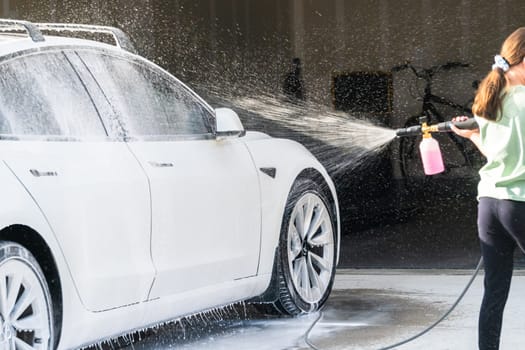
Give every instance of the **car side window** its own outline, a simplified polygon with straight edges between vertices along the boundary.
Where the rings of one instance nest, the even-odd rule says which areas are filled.
[[[39,53],[16,57],[0,64],[0,129],[0,134],[25,135],[69,136],[73,137],[98,136],[103,137],[107,135],[96,109],[78,76],[62,52],[53,51]]]
[[[213,117],[194,96],[182,85],[163,72],[147,66],[145,63],[133,61],[128,59],[94,51],[83,50],[78,52],[85,64],[99,84],[109,102],[115,109],[123,120],[124,127],[131,136],[180,135],[201,135],[211,133],[210,121]]]

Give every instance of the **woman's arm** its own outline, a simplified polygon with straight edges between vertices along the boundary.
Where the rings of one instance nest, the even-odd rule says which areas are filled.
[[[460,136],[468,139],[473,142],[475,146],[479,149],[482,154],[485,155],[484,151],[481,146],[480,134],[479,129],[470,130],[466,129],[459,129],[453,125],[452,124],[451,129],[454,133],[455,133]],[[457,122],[466,120],[469,117],[459,116],[461,117],[456,117],[452,119],[452,121]]]

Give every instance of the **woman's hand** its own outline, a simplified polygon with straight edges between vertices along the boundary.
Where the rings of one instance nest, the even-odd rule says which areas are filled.
[[[471,130],[467,129],[460,129],[456,127],[456,126],[452,124],[451,126],[451,130],[456,134],[460,136],[468,139],[472,139],[473,135],[476,139],[479,135],[479,129],[475,129]],[[452,122],[460,122],[465,121],[470,118],[466,116],[458,116],[453,118],[452,117]]]

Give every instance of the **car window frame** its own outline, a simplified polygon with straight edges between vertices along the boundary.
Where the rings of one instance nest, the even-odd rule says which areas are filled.
[[[140,56],[129,53],[125,51],[99,47],[85,47],[79,46],[74,49],[87,71],[95,82],[104,98],[104,103],[108,104],[115,112],[118,118],[122,118],[118,110],[109,100],[104,90],[98,81],[95,75],[90,70],[80,52],[87,51],[105,55],[141,66],[151,71],[156,74],[161,78],[185,90],[204,111],[208,113],[208,117],[205,122],[208,130],[208,133],[198,134],[179,134],[145,135],[139,135],[127,134],[125,130],[124,141],[169,141],[192,140],[203,140],[216,139],[216,118],[214,109],[203,99],[185,84],[167,71],[154,63]]]
[[[108,132],[108,136],[111,140],[120,141],[126,141],[126,130],[124,125],[122,119],[112,105],[108,102],[103,90],[101,88],[81,58],[78,54],[76,49],[70,49],[65,53],[69,57],[70,55],[70,62],[75,68],[89,93],[92,97],[93,102],[96,104],[103,123],[106,125],[106,131]],[[113,122],[111,117],[114,117]]]
[[[55,54],[63,55],[69,66],[74,73],[87,96],[93,108],[104,131],[105,135],[89,135],[85,136],[79,135],[47,135],[17,134],[13,133],[7,134],[0,134],[0,140],[17,141],[36,141],[59,142],[71,142],[116,141],[110,136],[108,132],[107,126],[104,122],[99,110],[99,107],[80,75],[75,66],[70,60],[66,52],[72,48],[69,46],[52,46],[50,47],[43,47],[27,49],[14,52],[4,55],[0,57],[0,65],[7,64],[11,62],[25,57],[50,54],[57,53]]]

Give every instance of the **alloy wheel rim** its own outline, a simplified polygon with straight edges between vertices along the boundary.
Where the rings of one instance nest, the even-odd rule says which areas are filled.
[[[297,202],[292,212],[288,229],[288,264],[295,289],[303,300],[311,304],[320,302],[329,286],[332,277],[335,249],[332,224],[329,212],[323,200],[317,195],[313,193],[305,193]]]
[[[3,332],[0,336],[0,350],[48,349],[50,336],[50,314],[45,292],[39,279],[31,266],[18,259],[9,259],[0,266],[0,328]]]

